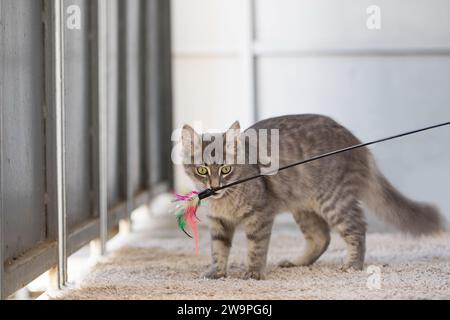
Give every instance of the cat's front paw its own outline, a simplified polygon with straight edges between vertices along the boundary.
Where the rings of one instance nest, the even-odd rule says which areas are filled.
[[[207,279],[219,279],[227,276],[225,272],[221,272],[216,269],[217,268],[212,267],[206,272],[202,275],[202,278]]]
[[[349,262],[351,263],[346,263],[339,268],[341,272],[348,272],[361,271],[363,268],[363,263],[361,262]]]
[[[252,279],[257,280],[263,280],[265,279],[265,275],[264,272],[260,271],[248,271],[244,274],[243,279],[246,280]]]

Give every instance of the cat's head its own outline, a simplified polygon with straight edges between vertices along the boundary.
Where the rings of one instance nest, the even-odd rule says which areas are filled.
[[[208,188],[216,188],[237,180],[243,177],[249,176],[250,172],[249,167],[244,164],[238,164],[237,158],[238,147],[241,142],[240,139],[241,134],[239,122],[236,121],[226,132],[213,134],[198,134],[190,125],[185,125],[182,130],[182,152],[184,167],[185,171],[194,183],[198,190],[202,190]],[[223,192],[220,192],[212,198],[219,198],[223,196]]]

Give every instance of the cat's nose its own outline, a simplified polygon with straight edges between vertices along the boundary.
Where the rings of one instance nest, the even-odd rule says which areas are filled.
[[[220,187],[220,179],[218,178],[211,178],[211,182],[210,184],[211,188],[216,188]]]

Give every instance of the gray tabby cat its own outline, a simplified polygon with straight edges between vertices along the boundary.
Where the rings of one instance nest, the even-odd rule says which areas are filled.
[[[364,203],[376,213],[381,219],[402,231],[414,235],[423,235],[438,232],[443,229],[443,222],[437,208],[429,204],[416,202],[402,195],[378,170],[368,148],[362,148],[281,171],[275,175],[254,180],[223,190],[207,200],[212,244],[212,265],[205,277],[214,279],[226,276],[227,262],[235,229],[241,223],[244,227],[248,243],[248,268],[244,278],[263,279],[272,227],[275,214],[288,211],[292,213],[306,240],[303,254],[295,261],[283,261],[278,265],[282,267],[305,266],[312,264],[322,255],[329,245],[331,227],[341,236],[347,245],[347,255],[343,269],[362,270],[364,261],[366,225],[360,203]],[[253,125],[252,129],[279,129],[279,165],[281,166],[331,151],[361,143],[351,132],[331,119],[320,115],[307,114],[284,116],[261,121]],[[199,190],[218,186],[260,173],[261,165],[255,164],[216,163],[212,157],[205,155],[200,164],[184,164],[185,171]],[[186,156],[191,156],[205,149],[210,142],[205,140],[186,124],[183,128],[183,147]],[[241,130],[237,122],[230,129]],[[190,141],[201,141],[196,150],[196,144]]]

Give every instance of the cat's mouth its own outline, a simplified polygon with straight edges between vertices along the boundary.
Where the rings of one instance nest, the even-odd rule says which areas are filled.
[[[224,190],[218,190],[220,191],[216,191],[213,195],[209,196],[213,199],[217,199],[221,198],[224,194]]]

